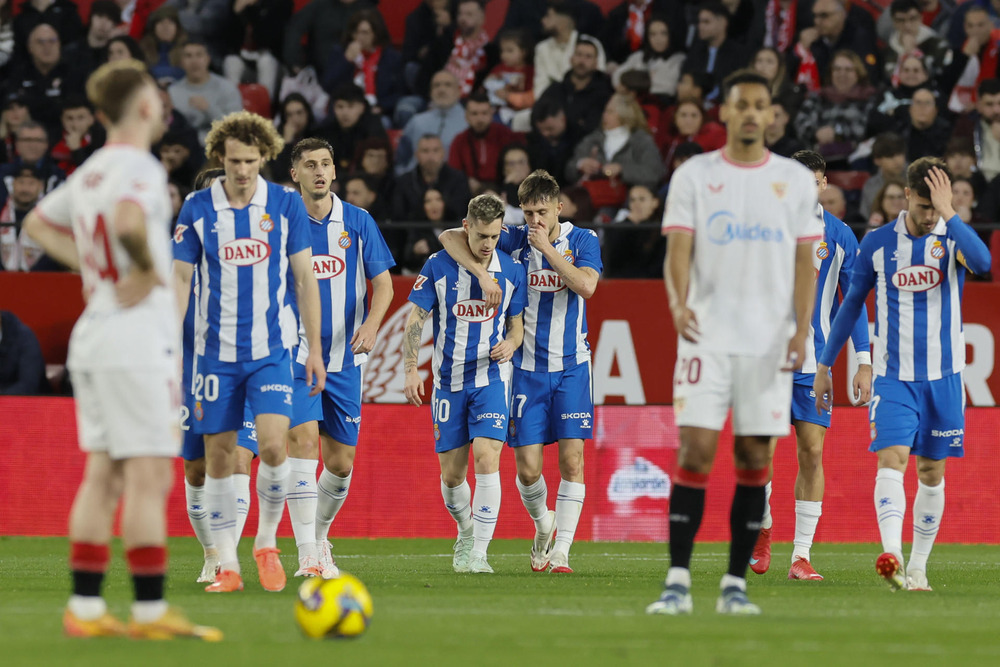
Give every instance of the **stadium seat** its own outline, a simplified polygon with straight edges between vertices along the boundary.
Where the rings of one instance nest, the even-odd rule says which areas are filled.
[[[846,192],[856,191],[860,191],[870,176],[869,172],[863,171],[831,171],[826,172],[829,184],[836,185]]]
[[[240,84],[239,87],[242,98],[243,108],[248,111],[255,113],[269,119],[272,118],[271,101],[267,90],[262,84]]]

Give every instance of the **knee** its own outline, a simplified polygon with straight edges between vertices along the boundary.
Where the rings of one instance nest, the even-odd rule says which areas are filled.
[[[582,477],[584,468],[583,451],[561,452],[560,455],[559,465],[562,478],[570,480],[577,478]]]
[[[324,467],[333,474],[339,477],[345,477],[352,472],[355,449],[345,445],[334,447],[329,449],[329,451],[324,451]]]
[[[944,475],[944,469],[943,462],[935,461],[920,461],[917,466],[918,478],[921,483],[926,486],[933,487],[940,485],[942,483]]]
[[[480,474],[485,474],[495,472],[499,469],[499,462],[500,448],[483,446],[481,447],[476,447],[474,453],[474,463],[476,472]]]
[[[816,446],[812,446],[808,444],[799,445],[798,454],[798,461],[800,470],[816,470],[822,467],[822,445]]]
[[[190,461],[184,460],[184,471],[185,479],[189,485],[196,487],[200,487],[204,485],[206,470],[206,462],[205,457]]]
[[[523,486],[530,486],[536,483],[541,478],[541,471],[533,468],[529,469],[523,467],[518,469],[517,476]]]

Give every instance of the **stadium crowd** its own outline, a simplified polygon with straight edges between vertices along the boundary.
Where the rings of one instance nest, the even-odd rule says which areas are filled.
[[[1000,0],[603,0],[509,0],[502,20],[487,22],[487,3],[480,0],[421,0],[405,18],[405,31],[394,40],[384,18],[405,3],[370,0],[84,0],[85,8],[65,0],[0,0],[0,268],[8,271],[57,270],[19,228],[29,209],[105,141],[82,89],[88,74],[108,59],[135,58],[145,62],[161,87],[168,129],[154,151],[169,173],[176,214],[205,160],[203,140],[213,120],[244,107],[273,119],[287,147],[265,170],[273,181],[287,183],[292,144],[308,135],[326,138],[335,149],[339,196],[373,213],[403,273],[414,273],[439,246],[437,235],[460,218],[471,196],[492,190],[507,202],[507,223],[522,223],[516,187],[534,169],[545,168],[561,182],[565,218],[600,229],[607,277],[659,278],[666,244],[656,228],[673,172],[689,156],[723,146],[726,129],[718,122],[719,84],[728,73],[749,64],[771,82],[777,119],[766,131],[770,150],[787,156],[804,147],[818,151],[828,161],[830,185],[821,203],[861,234],[895,218],[903,204],[902,178],[908,163],[924,155],[942,156],[954,172],[956,208],[989,242],[990,224],[1000,218]]]

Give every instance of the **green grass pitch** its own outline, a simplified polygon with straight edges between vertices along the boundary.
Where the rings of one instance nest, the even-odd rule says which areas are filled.
[[[443,540],[338,540],[334,546],[340,567],[364,580],[376,601],[373,622],[366,635],[356,640],[312,641],[302,638],[293,620],[294,580],[283,593],[266,593],[258,585],[247,538],[242,543],[246,591],[233,595],[208,595],[194,581],[201,566],[200,548],[193,538],[171,540],[169,598],[198,622],[220,626],[227,636],[221,645],[182,641],[158,643],[123,640],[70,640],[61,635],[60,617],[68,594],[65,539],[0,538],[0,665],[223,665],[328,666],[355,665],[603,665],[849,665],[853,667],[901,665],[1000,665],[1000,546],[937,545],[930,564],[931,593],[892,593],[873,571],[879,547],[869,544],[817,545],[813,563],[828,578],[821,583],[786,580],[791,545],[776,544],[771,571],[762,577],[750,573],[750,597],[764,609],[760,618],[722,618],[713,611],[718,582],[726,564],[725,544],[698,544],[693,565],[695,612],[690,618],[646,617],[643,607],[657,597],[667,565],[664,544],[583,543],[574,546],[571,562],[577,573],[563,576],[533,573],[528,566],[529,541],[498,540],[490,548],[495,575],[457,575],[451,571],[451,543]],[[131,592],[117,541],[114,564],[106,580],[105,593],[113,612],[126,617]],[[294,544],[281,540],[286,572],[295,571]]]

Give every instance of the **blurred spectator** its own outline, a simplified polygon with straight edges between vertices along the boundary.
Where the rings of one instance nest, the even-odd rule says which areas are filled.
[[[275,101],[282,66],[278,59],[283,51],[284,32],[276,27],[287,25],[294,9],[292,0],[234,0],[231,14],[228,18],[226,26],[227,52],[223,62],[223,71],[226,77],[237,86],[245,81],[249,83],[258,83],[267,89],[270,100]],[[252,75],[247,75],[248,69]]]
[[[1000,31],[995,26],[995,14],[991,15],[988,9],[993,9],[991,4],[985,8],[970,2],[965,6],[970,8],[964,13],[963,28],[965,39],[954,52],[954,66],[962,68],[948,104],[949,109],[957,113],[965,112],[973,108],[977,98],[976,93],[978,85],[997,76],[998,50],[997,42],[1000,38]]]
[[[77,76],[85,78],[107,60],[107,44],[114,35],[121,21],[121,11],[117,3],[112,0],[97,0],[90,6],[90,15],[86,33],[84,38],[66,46],[62,57],[68,63],[72,64]]]
[[[838,52],[848,50],[856,54],[867,70],[867,79],[875,83],[879,82],[881,74],[877,50],[877,44],[872,16],[864,8],[852,3],[848,9],[845,0],[815,0],[812,11],[815,27],[807,28],[800,32],[799,43],[794,52],[794,66],[789,69],[796,72],[795,81],[800,82],[799,76],[813,79],[813,85],[808,86],[811,90],[820,83],[820,77],[829,71],[832,61]]]
[[[237,87],[223,77],[209,71],[210,57],[207,45],[192,38],[182,48],[182,66],[185,72],[185,76],[168,87],[174,109],[185,117],[198,134],[199,142],[203,142],[213,121],[227,114],[243,108],[241,95]]]
[[[882,97],[869,118],[867,134],[871,135],[893,130],[899,123],[895,120],[904,116],[911,101],[913,93],[920,86],[928,85],[930,78],[922,60],[915,54],[909,54],[902,57],[896,74],[893,78],[890,87],[883,92]]]
[[[899,129],[907,145],[907,161],[912,162],[921,157],[928,156],[938,156],[943,154],[951,133],[951,125],[939,116],[936,97],[933,90],[927,86],[921,86],[914,91],[906,118]]]
[[[785,56],[774,48],[765,47],[758,50],[755,54],[752,61],[752,69],[767,79],[770,87],[772,101],[782,98],[789,106],[787,110],[790,116],[794,116],[802,102],[804,95],[803,87],[793,84],[788,78]]]
[[[353,13],[366,9],[372,9],[374,5],[366,0],[312,0],[293,14],[286,28],[284,38],[284,54],[280,61],[294,73],[309,65],[314,66],[320,75],[324,74],[321,68],[329,61],[331,50],[343,38],[343,32]]]
[[[670,125],[661,128],[658,136],[660,153],[663,157],[663,164],[670,165],[672,161],[674,153],[679,145],[689,141],[698,144],[706,152],[721,148],[726,142],[726,130],[724,126],[707,118],[705,112],[695,100],[684,100],[679,103],[671,119]]]
[[[0,394],[28,396],[47,393],[47,381],[44,360],[39,342],[32,330],[9,311],[0,311]]]
[[[765,15],[761,0],[721,0],[729,13],[728,37],[733,40],[751,49],[755,48],[761,44],[765,33]]]
[[[617,90],[623,73],[630,71],[640,70],[649,72],[651,84],[649,92],[659,97],[662,103],[673,102],[677,93],[677,85],[686,56],[680,48],[671,47],[669,27],[665,20],[654,16],[646,25],[640,48],[627,57],[615,71],[612,77],[613,84]]]
[[[35,26],[30,32],[28,38],[29,57],[13,66],[5,86],[7,92],[21,92],[28,103],[33,119],[43,124],[53,135],[59,132],[59,104],[65,94],[82,93],[84,81],[67,63],[61,61],[61,44],[56,30],[50,24],[42,23]]]
[[[5,72],[4,68],[10,63],[14,53],[14,34],[13,25],[12,0],[0,0],[0,73]]]
[[[409,221],[422,219],[424,194],[429,189],[440,190],[444,199],[446,212],[445,217],[451,220],[460,219],[464,214],[468,201],[471,197],[465,175],[445,164],[445,151],[441,138],[433,134],[426,134],[417,141],[416,158],[416,167],[397,178],[392,213],[392,221]]]
[[[189,150],[194,159],[195,164],[200,167],[204,161],[204,153],[196,131],[184,116],[174,110],[172,100],[167,89],[160,86],[159,91],[163,112],[163,121],[167,132],[183,139],[185,145]],[[158,145],[153,145],[153,153],[158,155]]]
[[[15,144],[16,133],[21,124],[31,119],[30,112],[25,98],[20,91],[7,94],[3,101],[3,107],[0,113],[0,164],[14,161],[17,155]]]
[[[954,8],[949,21],[946,35],[948,40],[955,52],[961,49],[966,37],[964,27],[967,14],[974,9],[981,9],[985,11],[988,19],[991,23],[1000,22],[1000,12],[991,0],[966,0],[962,2],[952,2],[951,5],[958,4]],[[942,0],[942,5],[946,4]]]
[[[438,237],[447,227],[453,225],[452,218],[446,215],[446,206],[443,194],[439,190],[432,188],[425,191],[423,195],[421,215],[419,219],[434,223],[438,223],[436,227],[429,229],[413,229],[408,232],[402,264],[402,271],[404,275],[414,275],[419,272],[421,268],[431,254],[441,249]]]
[[[535,46],[533,92],[536,100],[540,98],[550,86],[561,83],[573,67],[572,62],[576,48],[583,33],[577,30],[574,10],[568,2],[561,3],[549,2],[542,24],[546,38]],[[605,67],[605,56],[602,45],[598,41],[591,38],[593,44],[598,53],[595,67],[603,71]]]
[[[986,79],[978,85],[975,109],[957,118],[955,124],[952,136],[963,140],[972,145],[976,154],[976,166],[988,182],[1000,173],[1000,79]]]
[[[289,172],[291,165],[291,154],[294,147],[297,142],[316,133],[315,120],[310,106],[305,98],[299,93],[293,93],[283,98],[275,120],[279,134],[281,134],[285,144],[280,154],[270,164],[272,178],[280,182],[284,182],[290,179]]]
[[[504,224],[524,225],[524,216],[520,206],[518,191],[519,186],[534,169],[527,146],[520,143],[510,143],[502,149],[498,158],[497,171],[500,175],[497,190],[506,205]]]
[[[890,81],[895,85],[899,75],[899,67],[904,56],[916,54],[922,61],[931,78],[937,77],[952,60],[952,53],[950,45],[932,29],[922,23],[922,13],[917,0],[893,0],[887,11],[891,17],[893,30],[888,40],[887,47],[882,50],[882,58],[884,79]]]
[[[436,39],[453,30],[453,0],[424,0],[406,17],[404,38],[402,49],[402,57],[404,64],[404,78],[408,92],[420,96],[427,95],[427,90],[419,88],[418,81],[421,64],[430,52],[430,45]],[[414,112],[421,111],[417,107]]]
[[[976,199],[976,194],[972,183],[967,177],[957,177],[952,180],[953,207],[962,221],[975,227],[986,221],[980,216],[977,210],[978,203]],[[990,234],[990,230],[980,230],[980,235],[985,236],[987,241]]]
[[[177,219],[185,198],[190,191],[190,188],[182,188],[181,185],[173,181],[168,181],[168,190],[171,202],[172,216],[172,227],[176,225]]]
[[[354,157],[356,145],[362,140],[374,137],[385,137],[386,133],[380,119],[370,111],[363,89],[352,83],[348,83],[335,90],[331,98],[332,112],[314,134],[327,140],[334,149],[334,158],[336,167],[346,173]]]
[[[150,73],[160,86],[167,86],[184,77],[185,73],[181,66],[182,62],[183,47],[187,40],[186,33],[181,25],[177,9],[171,6],[162,6],[150,14],[145,32],[140,41],[140,46]]]
[[[520,136],[511,131],[507,126],[493,120],[493,109],[486,92],[477,92],[469,97],[465,106],[465,117],[469,128],[455,136],[449,150],[448,166],[467,174],[470,192],[474,196],[488,189],[494,189],[497,185],[497,160],[503,146],[518,140]]]
[[[166,0],[165,5],[177,8],[180,24],[191,40],[203,43],[214,61],[218,64],[224,54],[226,25],[232,11],[231,6],[232,0]]]
[[[84,29],[77,5],[69,0],[23,0],[19,6],[19,12],[13,20],[14,46],[13,62],[26,59],[30,51],[30,35],[38,25],[47,24],[56,31],[60,44],[65,46],[73,43],[82,38]]]
[[[26,121],[18,128],[15,140],[17,156],[14,161],[0,166],[0,202],[5,201],[9,192],[13,185],[14,175],[23,165],[33,167],[44,181],[44,192],[49,192],[65,179],[65,174],[55,163],[49,154],[49,135],[42,125],[33,121]]]
[[[406,92],[403,76],[403,61],[400,53],[392,47],[389,33],[381,14],[376,10],[363,10],[353,14],[345,31],[342,44],[333,46],[323,74],[323,87],[331,93],[343,85],[353,83],[361,88],[373,112],[388,120],[392,120],[397,103]]]
[[[669,33],[667,38],[668,44],[674,45],[674,51],[683,50],[686,37],[686,24],[683,4],[674,0],[623,0],[609,11],[600,36],[606,48],[609,61],[621,64],[637,52],[647,43],[648,31],[654,21],[659,21],[668,27]]]
[[[369,212],[376,221],[382,222],[386,220],[389,201],[379,198],[377,182],[375,178],[363,173],[353,173],[346,178],[343,185],[344,191],[344,200]]]
[[[851,50],[837,51],[830,65],[830,84],[807,96],[795,120],[795,126],[798,137],[810,147],[814,147],[827,161],[836,170],[836,163],[845,164],[847,158],[864,138],[869,115],[874,106],[874,89],[868,83],[867,72],[859,56]]]
[[[531,163],[535,169],[544,169],[559,180],[563,178],[566,165],[572,155],[576,142],[571,129],[568,125],[565,111],[561,102],[551,96],[539,100],[532,108],[532,129],[527,138]]]
[[[697,32],[698,38],[689,50],[687,58],[684,63],[684,71],[710,73],[718,83],[735,70],[746,66],[751,55],[742,44],[728,37],[728,28],[731,18],[728,9],[718,0],[707,0],[698,8],[698,21]],[[716,88],[705,96],[709,99],[715,99],[718,93]]]
[[[534,74],[532,41],[525,30],[508,30],[500,34],[497,39],[500,53],[500,62],[492,68],[483,82],[483,87],[487,92],[501,122],[511,126],[516,111],[522,111],[522,115],[528,118],[528,123],[530,127],[530,110],[535,101],[533,89]]]
[[[372,178],[385,214],[387,214],[393,198],[395,178],[392,162],[392,148],[388,139],[383,137],[374,137],[360,141],[355,150],[355,155],[352,169],[358,173],[362,173]]]
[[[10,195],[0,206],[0,268],[7,271],[59,271],[64,269],[46,255],[40,246],[23,231],[22,224],[25,217],[33,209],[44,193],[44,177],[37,168],[23,164],[12,174]]]
[[[678,81],[677,96],[678,102],[685,101],[694,101],[699,105],[705,114],[707,120],[718,121],[718,108],[713,106],[705,97],[715,86],[715,82],[710,74],[695,72],[684,72]],[[657,140],[662,143],[664,129],[672,126],[677,104],[666,107],[662,112],[658,124]]]
[[[585,136],[599,127],[603,110],[614,91],[609,76],[598,68],[602,49],[596,39],[582,35],[575,47],[571,60],[571,68],[561,82],[549,86],[543,96],[557,100],[565,111],[568,123],[575,136]]]
[[[445,31],[435,36],[434,40],[430,42],[428,53],[422,62],[418,80],[418,93],[426,89],[426,84],[437,71],[446,70],[454,74],[459,83],[461,98],[468,96],[496,61],[495,45],[491,44],[489,37],[484,28],[486,15],[483,0],[458,0],[454,32]]]
[[[788,131],[788,125],[791,120],[793,112],[793,106],[785,97],[772,98],[773,121],[765,130],[765,143],[769,150],[781,156],[788,157],[800,150],[804,149],[804,145]]]
[[[546,27],[544,20],[550,7],[565,7],[567,12],[574,17],[574,21],[580,33],[591,35],[601,35],[605,20],[601,10],[595,3],[587,0],[510,0],[502,29],[520,28],[529,30],[536,42],[544,38]]]
[[[468,127],[463,108],[459,102],[460,95],[458,79],[450,72],[443,70],[434,75],[431,84],[430,101],[428,110],[414,115],[403,129],[396,155],[396,173],[403,173],[412,169],[415,162],[414,149],[419,138],[428,134],[439,136],[447,152],[454,137]]]
[[[113,62],[128,59],[132,59],[144,61],[144,54],[137,41],[130,36],[124,35],[111,38],[107,46],[107,62]]]
[[[921,23],[930,28],[939,36],[946,37],[950,32],[951,19],[956,7],[956,0],[917,0],[917,4],[921,13]],[[876,24],[878,38],[884,41],[889,39],[894,27],[890,11],[883,11]],[[961,24],[961,17],[958,22]]]
[[[61,116],[62,130],[61,138],[51,150],[51,156],[58,166],[68,177],[98,148],[104,144],[105,134],[103,126],[96,122],[91,108],[86,98],[80,95],[67,98],[63,104]]]
[[[906,207],[905,184],[904,180],[888,177],[875,195],[867,223],[866,233],[872,231],[885,224],[894,224],[899,215]]]
[[[907,163],[906,156],[906,144],[903,138],[899,134],[892,132],[887,132],[876,136],[872,146],[871,158],[877,168],[876,173],[869,177],[862,188],[859,207],[859,214],[867,220],[871,214],[876,195],[885,183],[890,180],[904,180]]]
[[[659,228],[662,218],[661,201],[651,189],[644,185],[635,185],[629,190],[626,208],[619,212],[615,222],[620,223],[605,231],[604,254],[604,274],[610,278],[639,278],[652,279],[662,277],[666,248],[666,239]],[[655,227],[633,228],[638,224],[655,225]]]
[[[192,154],[184,139],[180,134],[172,132],[166,132],[159,143],[158,156],[160,161],[167,173],[170,181],[180,184],[187,188],[191,188],[198,169],[197,156]]]
[[[688,141],[678,145],[672,156],[670,163],[667,166],[668,170],[671,175],[685,162],[693,156],[706,152],[700,145],[694,142]],[[660,194],[661,199],[665,200],[666,191],[664,189]]]
[[[573,182],[579,180],[583,183],[604,179],[614,182],[620,181],[624,186],[645,185],[653,192],[664,175],[663,163],[655,142],[649,132],[644,113],[635,101],[621,94],[615,94],[610,98],[603,112],[601,128],[586,136],[578,145],[566,170],[568,181]]]
[[[559,201],[563,207],[559,217],[560,222],[569,222],[580,223],[585,225],[594,222],[596,216],[589,192],[586,188],[576,185],[560,188]]]
[[[819,202],[822,207],[841,220],[848,222],[848,210],[846,198],[843,189],[836,185],[829,184],[825,190],[819,194]]]
[[[977,167],[975,149],[970,141],[953,136],[946,147],[943,157],[954,177],[959,178],[967,178],[973,185],[977,198],[981,198],[986,188],[987,183],[985,178]]]

